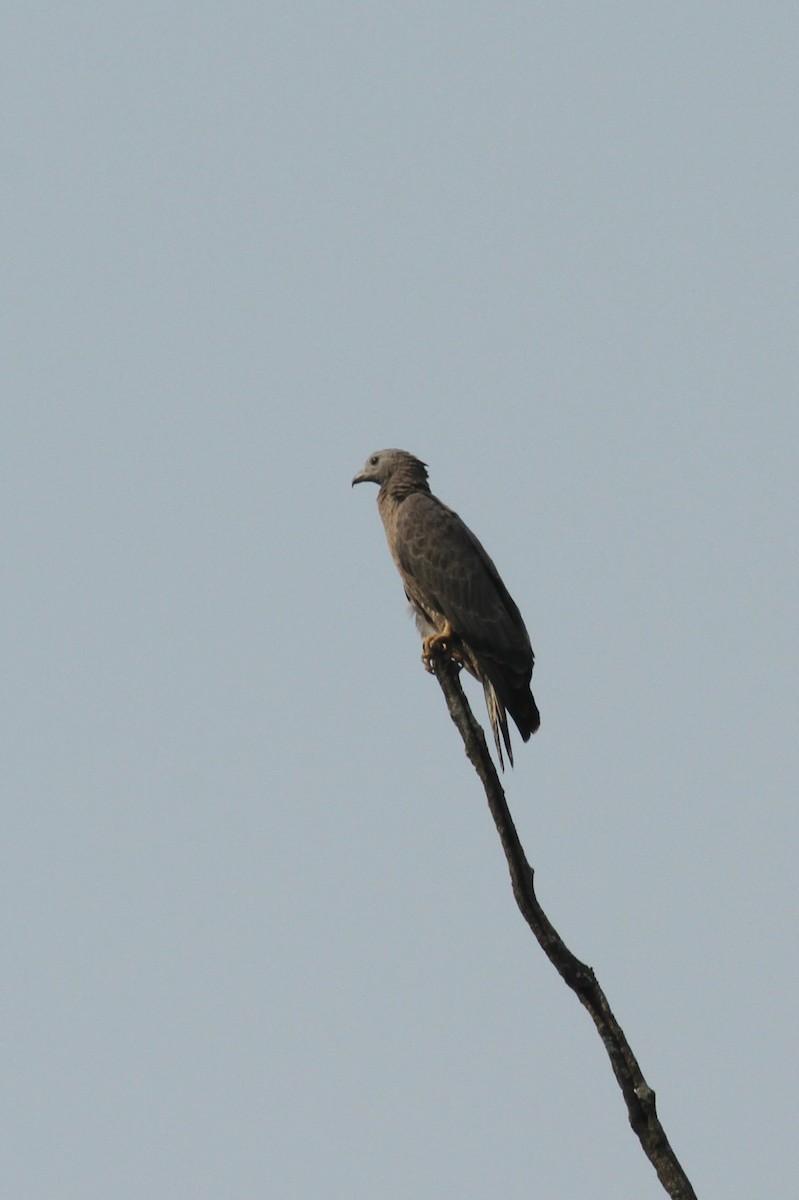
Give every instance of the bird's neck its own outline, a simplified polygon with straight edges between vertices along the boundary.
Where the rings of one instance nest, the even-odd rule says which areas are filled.
[[[416,493],[431,493],[426,477],[426,472],[423,465],[410,462],[396,469],[389,480],[381,487],[378,496],[378,503],[381,509],[385,506],[399,503],[410,495]]]

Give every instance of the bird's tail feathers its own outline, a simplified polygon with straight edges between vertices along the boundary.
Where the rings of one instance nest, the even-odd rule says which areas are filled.
[[[540,728],[540,714],[528,684],[513,696],[513,704],[508,706],[511,715],[518,728],[523,740],[528,741],[531,735]]]
[[[503,741],[510,765],[514,764],[506,711],[492,683],[486,677],[483,681],[485,699],[500,766],[504,772],[504,764],[502,748]],[[501,732],[502,743],[500,740]]]

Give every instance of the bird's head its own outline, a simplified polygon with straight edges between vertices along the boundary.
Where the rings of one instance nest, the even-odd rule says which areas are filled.
[[[368,457],[363,468],[352,480],[352,485],[364,482],[373,482],[382,488],[398,471],[424,485],[427,479],[426,465],[408,452],[400,449],[384,449],[374,453]]]

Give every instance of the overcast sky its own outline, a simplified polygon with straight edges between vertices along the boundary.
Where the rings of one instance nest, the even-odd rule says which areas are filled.
[[[795,1197],[797,1038],[797,457],[799,365],[799,13],[793,4],[292,3],[27,3],[8,3],[3,22],[3,654],[2,940],[3,1194],[18,1200],[261,1200],[531,1197],[635,1200],[664,1194],[628,1126],[624,1104],[591,1021],[551,968],[519,917],[484,798],[420,651],[374,505],[376,489],[349,482],[373,449],[400,445],[428,462],[434,491],[462,515],[494,557],[531,630],[542,725],[504,780],[545,908],[573,951],[593,966],[653,1088],[667,1133],[701,1198]]]

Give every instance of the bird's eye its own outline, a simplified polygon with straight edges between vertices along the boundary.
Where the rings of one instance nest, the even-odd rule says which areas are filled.
[[[377,465],[378,461],[378,457],[377,455],[373,455],[370,459],[370,465]]]

